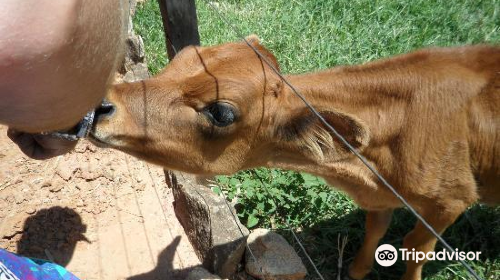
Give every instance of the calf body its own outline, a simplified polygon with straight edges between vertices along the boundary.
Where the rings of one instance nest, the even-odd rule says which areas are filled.
[[[243,42],[205,48],[189,47],[182,51],[162,73],[147,81],[115,86],[108,96],[115,107],[112,112],[101,116],[92,136],[98,145],[116,148],[167,168],[203,175],[226,174],[258,166],[275,167],[307,172],[323,177],[332,185],[345,191],[367,212],[365,240],[348,272],[353,279],[362,279],[371,270],[377,245],[390,223],[392,211],[402,205],[319,121],[267,65]],[[488,203],[500,203],[500,48],[489,46],[469,46],[471,47],[427,49],[358,66],[339,67],[316,73],[286,76],[290,81],[322,115],[333,126],[377,168],[380,172],[438,232],[442,232],[470,205],[479,199]],[[423,252],[433,250],[436,240],[418,221],[415,227],[405,238],[403,246]],[[416,263],[408,262],[404,279],[420,279],[423,262]],[[250,43],[278,67],[274,56],[261,45],[256,37],[248,37]]]

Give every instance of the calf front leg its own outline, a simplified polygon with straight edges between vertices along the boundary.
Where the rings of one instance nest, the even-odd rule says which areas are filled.
[[[424,219],[440,234],[445,231],[446,228],[452,224],[461,213],[465,210],[467,206],[443,208],[442,210],[434,209],[437,207],[429,205],[424,213],[421,214]],[[419,221],[418,221],[414,229],[404,237],[403,246],[410,252],[413,250],[423,252],[426,254],[434,249],[437,240],[431,232]],[[407,266],[406,271],[402,279],[403,280],[420,280],[423,265],[425,264],[426,260],[417,262],[413,261],[407,261],[406,266]]]
[[[380,240],[385,234],[389,226],[392,217],[393,211],[391,208],[390,210],[380,211],[369,211],[366,216],[366,225],[364,241],[349,269],[349,277],[357,280],[362,279],[370,272],[374,262],[374,256]]]

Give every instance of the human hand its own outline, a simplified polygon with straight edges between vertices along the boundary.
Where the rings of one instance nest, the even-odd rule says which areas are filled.
[[[57,156],[62,155],[72,150],[76,145],[78,141],[71,141],[51,136],[50,135],[34,134],[17,131],[13,129],[9,128],[7,132],[8,137],[15,143],[19,146],[20,150],[26,155],[33,159],[42,160],[48,159]]]

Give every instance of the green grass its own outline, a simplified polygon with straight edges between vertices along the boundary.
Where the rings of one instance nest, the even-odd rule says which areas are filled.
[[[450,1],[434,0],[328,0],[223,0],[212,2],[245,34],[257,34],[263,42],[277,57],[284,73],[297,73],[327,68],[337,65],[360,63],[429,46],[448,46],[477,43],[500,43],[500,0],[454,0]],[[223,191],[232,199],[237,196],[237,208],[242,221],[250,227],[268,227],[278,230],[295,245],[284,222],[284,218],[297,231],[326,279],[336,279],[338,252],[337,236],[348,236],[348,242],[344,254],[344,272],[362,241],[364,230],[364,213],[354,205],[347,196],[326,186],[320,181],[308,175],[279,170],[258,169],[240,172],[232,177],[219,177],[219,187],[215,191]],[[500,279],[500,209],[476,205],[458,219],[456,223],[446,231],[444,236],[453,246],[466,251],[482,251],[481,261],[471,264],[484,279]],[[150,0],[139,8],[134,21],[136,32],[143,36],[150,72],[157,73],[167,62],[161,20],[156,1]],[[241,39],[207,6],[205,0],[197,0],[200,33],[203,45],[212,45]],[[424,271],[425,279],[439,280],[458,279],[470,279],[464,270],[458,263],[437,261],[426,265]],[[406,210],[400,210],[396,214],[389,231],[383,241],[400,246],[404,235],[412,228],[415,220]],[[404,269],[403,263],[399,262],[389,269],[376,266],[369,279],[398,279]],[[311,269],[309,279],[317,279]]]

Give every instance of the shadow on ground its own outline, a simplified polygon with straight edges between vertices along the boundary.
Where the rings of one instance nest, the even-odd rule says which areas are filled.
[[[52,207],[45,209],[41,209],[27,219],[24,224],[21,238],[17,244],[17,254],[27,257],[51,261],[65,267],[71,261],[77,242],[82,241],[89,242],[84,236],[87,226],[82,223],[82,219],[80,215],[72,209],[65,207]],[[179,236],[159,254],[157,261],[157,266],[152,271],[131,277],[126,279],[133,280],[158,280],[162,279],[179,280],[184,280],[187,275],[194,267],[179,269],[174,269],[174,259],[181,237]]]
[[[189,272],[196,267],[191,267],[180,269],[175,269],[173,265],[176,252],[178,246],[180,242],[181,238],[180,236],[176,237],[172,243],[168,246],[159,254],[156,267],[152,270],[148,272],[127,278],[127,280],[158,280],[162,279],[177,280],[184,280]]]
[[[338,218],[323,221],[310,228],[298,233],[305,246],[325,279],[337,279],[339,254],[339,247],[342,237],[348,236],[348,241],[344,250],[341,268],[342,275],[346,275],[348,265],[352,262],[357,250],[361,245],[364,234],[364,225],[365,215],[364,211],[358,209]],[[500,265],[500,218],[500,207],[489,207],[481,205],[475,205],[459,217],[455,223],[447,229],[444,235],[445,240],[453,247],[458,248],[459,251],[481,251],[480,259],[482,263],[489,262],[495,262],[492,269],[499,269]],[[391,244],[397,248],[401,247],[403,238],[414,226],[416,219],[409,211],[400,209],[396,211],[389,229],[386,235],[379,244]],[[465,279],[469,278],[458,262],[448,261],[433,261],[424,266],[424,279],[431,279],[438,274],[460,270],[459,275],[463,275]],[[399,260],[393,267],[382,267],[376,264],[372,272],[366,279],[374,279],[387,280],[400,279],[405,270],[404,263]],[[485,265],[472,266],[477,270],[482,269],[479,273],[488,277],[494,277],[489,279],[497,279],[497,272],[485,269]],[[287,238],[294,246],[297,252],[302,252],[288,230],[278,231]],[[306,262],[308,260],[300,253],[308,267],[309,274],[308,279],[319,279],[314,273],[314,268]],[[442,250],[442,246],[438,244],[436,251]],[[438,279],[452,279],[447,276]]]
[[[224,260],[224,256],[221,252],[228,252],[228,248],[234,248],[236,243],[237,245],[241,241],[234,241],[212,247],[212,252],[208,254],[209,256],[204,261],[204,265],[186,267],[181,269],[177,269],[173,267],[176,250],[182,237],[178,236],[174,240],[168,247],[163,250],[158,257],[156,266],[152,271],[127,278],[127,280],[161,280],[165,279],[174,280],[185,280],[190,272],[197,268],[205,266],[206,267],[212,267],[215,265],[219,265],[221,260]],[[253,278],[238,274],[238,279],[253,279]],[[213,259],[215,255],[219,256],[219,259]],[[208,272],[211,269],[207,269]],[[237,277],[235,274],[234,277]]]
[[[39,210],[25,220],[23,227],[23,232],[21,237],[17,244],[17,253],[22,256],[50,261],[65,267],[70,263],[74,253],[77,242],[82,241],[89,242],[84,235],[88,226],[83,224],[81,216],[71,208],[57,206]],[[127,280],[161,280],[165,279],[174,280],[185,280],[189,272],[199,266],[192,266],[180,269],[173,265],[179,262],[177,251],[181,240],[181,236],[177,236],[157,257],[155,268],[149,272],[143,273],[129,277]],[[106,262],[112,261],[110,260],[103,260]],[[228,244],[223,244],[222,248]]]
[[[50,207],[52,208],[42,209],[26,219],[24,223],[22,236],[17,245],[17,253],[20,255],[35,258],[49,260],[65,267],[70,261],[73,255],[77,241],[88,241],[83,234],[86,232],[86,225],[82,223],[81,216],[72,209],[65,207]]]

